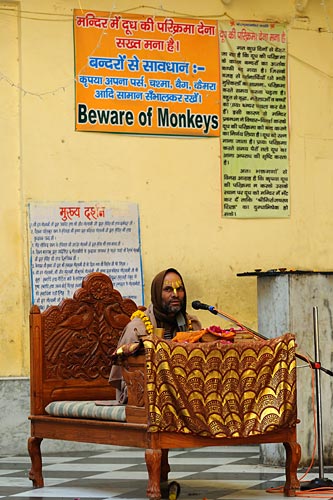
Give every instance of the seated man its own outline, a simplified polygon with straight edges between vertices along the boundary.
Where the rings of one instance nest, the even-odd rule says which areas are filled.
[[[172,267],[157,274],[152,282],[151,289],[151,303],[145,311],[138,310],[132,315],[131,320],[125,328],[118,342],[118,347],[130,343],[137,341],[142,337],[154,333],[154,328],[162,328],[164,332],[163,339],[172,339],[178,331],[201,330],[201,324],[197,317],[189,315],[186,311],[186,291],[183,280],[179,272]],[[122,375],[120,366],[112,366],[109,380],[111,385],[117,388],[117,399],[121,402],[125,402],[126,396],[123,390],[123,384]]]

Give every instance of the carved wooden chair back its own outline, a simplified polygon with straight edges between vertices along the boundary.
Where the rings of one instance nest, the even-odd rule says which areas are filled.
[[[49,307],[42,313],[36,305],[32,306],[30,315],[31,341],[31,369],[34,373],[31,378],[37,386],[31,388],[35,409],[37,405],[41,413],[50,400],[93,399],[111,399],[113,390],[108,383],[111,363],[111,355],[116,347],[122,331],[130,319],[137,306],[133,300],[124,298],[113,286],[111,279],[103,273],[96,272],[87,275],[83,280],[81,288],[75,291],[73,298],[64,299],[59,305]]]

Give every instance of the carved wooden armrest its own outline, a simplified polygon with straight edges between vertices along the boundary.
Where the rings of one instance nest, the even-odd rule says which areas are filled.
[[[128,402],[126,408],[126,422],[147,423],[147,400],[145,376],[146,362],[145,354],[143,352],[142,354],[130,356],[125,359],[122,364],[122,369],[123,377],[126,383],[128,392]]]

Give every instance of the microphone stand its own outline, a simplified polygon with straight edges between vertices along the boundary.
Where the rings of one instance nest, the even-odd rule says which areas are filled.
[[[213,314],[225,319],[227,319],[231,321],[242,329],[244,329],[248,331],[258,337],[264,340],[268,340],[268,338],[259,333],[244,325],[239,322],[224,312],[220,312],[215,308],[211,305],[208,310]]]
[[[316,400],[317,418],[318,451],[319,477],[312,480],[305,484],[301,485],[301,490],[309,490],[321,488],[332,488],[333,484],[333,481],[324,477],[323,454],[322,424],[321,401],[320,370],[315,369]],[[320,367],[319,354],[319,339],[318,316],[318,307],[314,305],[313,310],[314,334],[314,341],[315,361]]]
[[[208,307],[209,312],[222,318],[230,320],[232,322],[242,329],[247,330],[255,336],[264,340],[268,340],[268,338],[252,329],[241,323],[226,313],[218,311],[213,305]],[[333,377],[333,372],[330,370],[321,366],[319,359],[317,359],[314,361],[309,360],[308,358],[296,352],[296,357],[310,364],[316,371],[317,374],[317,370],[321,370],[327,374]]]
[[[300,489],[302,490],[325,489],[333,487],[333,480],[324,477],[323,454],[322,424],[321,401],[320,370],[321,370],[333,377],[333,372],[321,366],[321,363],[319,357],[319,339],[318,316],[318,307],[314,305],[313,310],[314,338],[314,349],[315,361],[313,362],[308,360],[305,356],[295,353],[296,357],[311,364],[311,367],[315,369],[316,396],[317,422],[318,448],[318,455],[319,477],[301,485]],[[213,314],[229,320],[243,329],[247,330],[261,339],[268,340],[268,338],[246,326],[242,324],[224,312],[217,311],[213,306],[209,306],[208,310]]]

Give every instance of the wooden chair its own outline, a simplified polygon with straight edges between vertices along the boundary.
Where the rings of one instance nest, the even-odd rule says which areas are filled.
[[[156,500],[161,499],[161,482],[167,481],[170,469],[168,461],[168,450],[176,448],[192,448],[216,446],[245,445],[263,443],[283,443],[286,451],[286,480],[284,488],[284,496],[295,496],[298,486],[297,469],[300,458],[300,448],[296,440],[296,426],[264,435],[241,438],[214,438],[174,432],[149,432],[149,412],[146,390],[147,373],[144,353],[128,357],[123,364],[123,374],[128,386],[128,405],[116,409],[122,413],[121,421],[110,420],[110,413],[105,416],[103,412],[112,412],[112,405],[98,414],[84,414],[80,408],[90,401],[90,408],[94,407],[96,400],[114,400],[115,391],[108,383],[111,355],[116,348],[121,332],[138,306],[131,300],[122,298],[121,294],[115,290],[109,277],[102,273],[91,273],[82,281],[82,287],[75,292],[73,298],[64,300],[58,305],[52,306],[42,313],[36,305],[32,306],[30,316],[31,382],[31,435],[28,441],[28,449],[31,459],[31,469],[29,475],[34,487],[43,487],[41,443],[43,439],[53,439],[144,448],[148,474],[147,497]],[[50,413],[50,405],[76,408],[72,415],[61,416]]]

